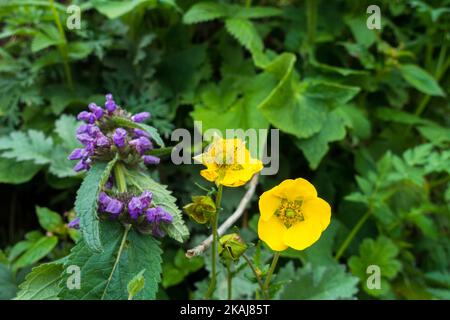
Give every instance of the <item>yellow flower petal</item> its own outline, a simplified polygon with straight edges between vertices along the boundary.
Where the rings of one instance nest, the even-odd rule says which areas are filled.
[[[330,222],[331,214],[331,208],[329,204],[324,200],[320,198],[316,198],[305,201],[302,206],[302,212],[305,220],[320,225],[321,231],[325,230],[328,226]]]
[[[274,193],[270,190],[265,192],[260,196],[259,203],[259,208],[261,216],[261,220],[268,221],[279,207],[281,203],[281,198],[278,197],[274,195]]]
[[[272,250],[277,251],[282,251],[288,248],[288,247],[283,241],[284,236],[287,231],[286,227],[284,225],[276,216],[272,216],[268,221],[264,221],[263,219],[259,219],[258,226],[258,234],[259,238],[267,244]]]
[[[316,242],[320,238],[322,231],[321,225],[316,223],[312,221],[305,220],[296,224],[287,230],[284,236],[283,240],[284,244],[297,250],[303,250]]]
[[[299,200],[303,200],[317,197],[317,192],[315,188],[311,183],[306,180],[302,178],[294,179],[290,179],[284,180],[278,187],[276,191],[278,196],[282,198],[287,199],[290,201]]]
[[[212,182],[216,181],[216,180],[218,177],[217,171],[213,169],[209,169],[209,168],[200,171],[200,175],[206,179],[207,180]]]

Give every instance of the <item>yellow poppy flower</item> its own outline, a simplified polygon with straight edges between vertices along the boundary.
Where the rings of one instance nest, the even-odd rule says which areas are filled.
[[[297,250],[302,250],[310,246],[317,241],[330,222],[331,214],[331,206],[324,200],[317,197],[317,192],[314,186],[305,179],[299,178],[294,180],[290,179],[283,181],[282,183],[261,195],[259,201],[260,216],[258,224],[258,236],[262,240],[274,251],[282,251],[290,247]]]
[[[254,174],[262,170],[263,165],[260,160],[252,158],[249,151],[242,140],[238,139],[223,139],[217,136],[216,137],[205,152],[193,158],[208,167],[200,172],[201,176],[208,180],[216,183],[216,185],[221,185],[231,187],[237,187],[243,185],[251,179]]]

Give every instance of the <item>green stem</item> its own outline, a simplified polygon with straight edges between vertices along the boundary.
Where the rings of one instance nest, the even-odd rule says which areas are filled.
[[[127,191],[127,187],[126,182],[123,165],[120,163],[116,163],[114,167],[114,173],[115,181],[119,191],[120,192],[122,193]]]
[[[58,48],[62,57],[64,69],[68,86],[72,90],[74,89],[72,75],[69,63],[68,54],[67,39],[65,34],[64,29],[61,23],[59,13],[56,8],[53,0],[49,0],[51,9],[53,15],[54,21],[58,29],[62,43],[58,45]]]
[[[232,276],[231,265],[231,261],[229,261],[226,263],[227,275],[227,296],[228,300],[231,300],[232,298]]]
[[[215,202],[216,206],[216,213],[212,219],[212,230],[213,240],[212,245],[211,268],[212,272],[211,276],[211,280],[206,296],[207,299],[211,298],[216,286],[216,264],[217,258],[218,236],[217,232],[218,226],[218,219],[220,211],[223,188],[223,186],[219,184]]]
[[[255,268],[251,262],[251,260],[244,254],[243,253],[243,257],[247,263],[250,267],[256,278],[260,288],[262,295],[264,292],[264,285],[260,277]]]
[[[317,25],[317,11],[318,5],[317,0],[308,0],[306,1],[307,13],[307,32],[308,46],[313,47],[315,41],[315,37]]]
[[[104,290],[102,294],[101,300],[103,300],[108,288],[115,271],[120,260],[126,241],[128,233],[131,227],[131,225],[129,224],[125,227],[125,231],[123,236],[121,242],[118,253],[111,272],[107,281],[107,283]]]
[[[335,256],[335,260],[339,260],[342,255],[350,244],[353,239],[370,216],[371,215],[371,211],[369,208],[364,215],[363,215],[350,232],[347,237],[341,245],[338,250]]]
[[[265,295],[266,299],[270,299],[269,289],[270,281],[280,256],[280,252],[275,252],[272,262],[265,280],[263,287],[264,288],[263,292]]]
[[[252,4],[252,0],[246,0],[245,3],[245,7],[249,8],[249,6],[250,8]]]

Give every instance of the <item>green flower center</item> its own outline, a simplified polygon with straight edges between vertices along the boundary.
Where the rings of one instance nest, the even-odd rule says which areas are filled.
[[[295,224],[299,222],[304,221],[304,217],[301,209],[303,202],[302,200],[288,201],[287,199],[283,199],[280,206],[275,213],[275,216],[279,218],[288,229]]]

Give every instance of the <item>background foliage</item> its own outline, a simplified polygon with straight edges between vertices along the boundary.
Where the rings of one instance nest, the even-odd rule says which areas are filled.
[[[74,116],[92,101],[101,103],[105,92],[112,92],[119,103],[132,112],[149,111],[152,115],[151,122],[169,146],[171,130],[178,127],[193,130],[193,120],[202,120],[204,128],[280,128],[280,172],[275,176],[261,176],[258,195],[288,177],[306,177],[316,185],[320,195],[332,204],[332,223],[319,242],[303,252],[284,251],[271,294],[282,299],[450,299],[450,246],[449,229],[450,203],[449,54],[449,0],[376,1],[381,8],[382,30],[369,30],[366,25],[368,1],[279,0],[243,1],[136,0],[130,1],[71,1],[81,6],[81,29],[70,30],[65,26],[67,1],[1,0],[0,8],[0,224],[0,299],[22,299],[68,297],[55,282],[65,263],[64,258],[80,235],[66,226],[73,215],[73,205],[82,177],[73,172],[66,155],[79,143],[73,138],[77,123]],[[173,240],[164,240],[162,282],[156,297],[162,299],[201,298],[207,288],[209,259],[202,257],[186,260],[184,250],[200,243],[207,231],[190,222],[191,238],[182,247]],[[180,206],[189,202],[190,196],[203,193],[194,183],[206,184],[198,177],[199,166],[174,166],[167,157],[151,176],[168,185]],[[267,271],[270,258],[269,250],[256,240],[257,205],[254,200],[239,223],[242,237],[256,244],[249,253],[259,270]],[[234,266],[234,298],[253,298],[257,283],[242,261]],[[382,291],[366,287],[367,265],[379,265],[382,273]],[[231,214],[245,190],[226,190],[224,216]],[[129,290],[132,295],[145,279],[144,266],[135,265],[133,271],[138,275],[130,283]],[[221,269],[215,298],[225,298],[226,272]],[[147,268],[160,264],[148,261]]]

